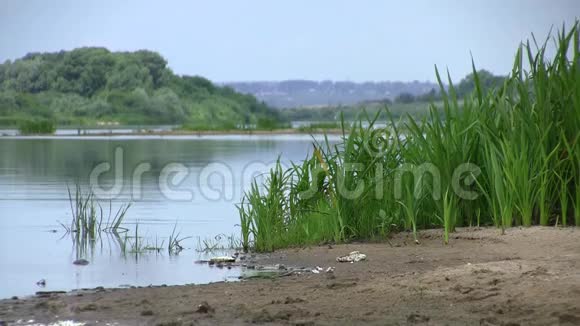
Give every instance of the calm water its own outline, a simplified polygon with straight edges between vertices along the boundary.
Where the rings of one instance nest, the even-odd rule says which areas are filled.
[[[312,149],[312,137],[293,135],[289,136],[197,136],[51,137],[0,137],[0,298],[16,295],[28,295],[40,290],[69,290],[81,288],[159,285],[202,283],[236,279],[241,271],[215,268],[193,262],[212,256],[198,252],[200,240],[214,240],[215,235],[221,235],[223,245],[227,245],[226,237],[239,234],[237,211],[235,207],[254,175],[267,171],[268,167],[279,155],[283,161],[303,159]],[[123,225],[133,231],[138,223],[142,243],[152,244],[166,242],[175,226],[182,236],[193,237],[182,242],[186,249],[176,256],[167,254],[166,249],[158,254],[153,252],[137,255],[121,252],[118,240],[106,235],[86,252],[73,245],[72,236],[66,234],[59,222],[70,224],[71,214],[66,186],[73,187],[79,183],[85,190],[99,188],[106,216],[110,202],[114,211],[123,203],[133,202]],[[110,169],[101,173],[91,183],[90,172],[103,163],[109,163]],[[87,266],[76,266],[71,263],[80,256],[92,262]],[[42,279],[46,279],[46,287],[42,288],[35,283]]]

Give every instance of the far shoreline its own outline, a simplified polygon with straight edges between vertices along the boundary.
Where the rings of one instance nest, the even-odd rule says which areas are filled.
[[[209,136],[229,135],[236,136],[267,135],[281,136],[286,135],[342,135],[344,130],[338,129],[318,129],[308,130],[290,129],[262,130],[204,130],[196,131],[184,130],[162,131],[148,131],[122,132],[115,132],[111,131],[107,132],[83,133],[77,134],[23,134],[11,135],[3,134],[0,129],[0,138],[24,138],[53,137],[57,138],[86,137],[104,137],[109,136],[113,137],[122,136]]]

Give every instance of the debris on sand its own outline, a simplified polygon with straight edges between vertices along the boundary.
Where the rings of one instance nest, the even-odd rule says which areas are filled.
[[[325,273],[334,273],[335,268],[331,266],[331,267],[324,268],[319,266],[317,266],[309,271],[313,273],[314,274],[319,274],[324,272]]]
[[[141,316],[153,316],[154,314],[155,313],[151,310],[145,310],[141,312]]]
[[[350,255],[338,257],[336,259],[337,262],[348,262],[352,263],[361,261],[366,260],[367,256],[365,254],[361,253],[358,251],[354,251],[349,254]]]
[[[196,312],[199,313],[204,313],[202,314],[212,313],[215,311],[213,307],[212,307],[205,301],[198,305]]]
[[[236,261],[236,259],[235,257],[227,256],[218,256],[210,259],[209,262],[218,263],[232,263]]]

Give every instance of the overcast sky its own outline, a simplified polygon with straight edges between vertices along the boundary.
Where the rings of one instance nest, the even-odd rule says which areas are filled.
[[[552,25],[559,27],[565,21],[571,24],[580,14],[580,0],[497,0],[475,1],[456,0],[436,1],[413,1],[361,0],[357,1],[313,0],[178,1],[112,0],[0,0],[0,61],[18,58],[29,52],[55,51],[85,46],[103,46],[113,50],[151,49],[162,53],[175,73],[201,75],[215,81],[270,80],[294,79],[371,81],[388,80],[434,80],[433,66],[448,67],[454,79],[462,77],[471,70],[470,51],[474,57],[478,68],[485,68],[495,73],[504,73],[510,69],[516,47],[533,32],[537,37],[545,37]]]

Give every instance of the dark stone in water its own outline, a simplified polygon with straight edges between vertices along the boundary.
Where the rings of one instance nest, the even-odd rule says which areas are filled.
[[[73,263],[74,265],[85,266],[89,264],[89,261],[85,259],[80,259],[73,261]]]

